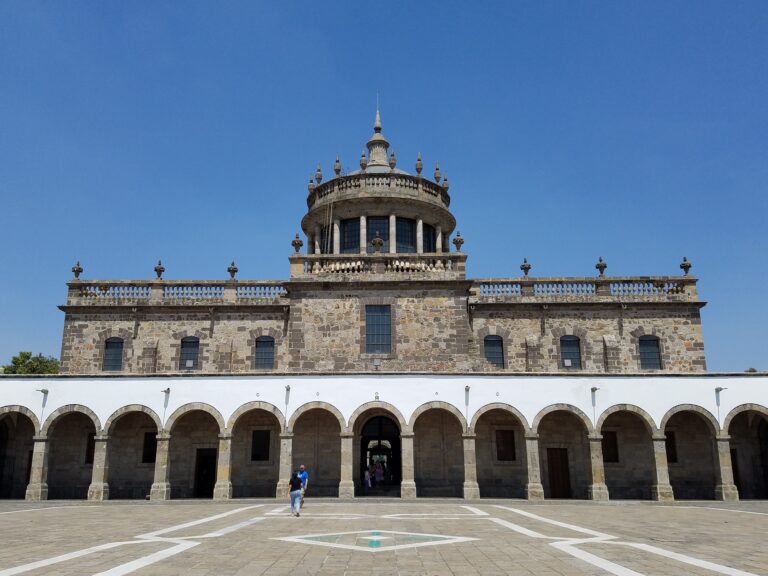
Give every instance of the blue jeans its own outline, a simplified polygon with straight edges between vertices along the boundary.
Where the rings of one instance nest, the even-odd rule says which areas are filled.
[[[290,491],[291,509],[291,513],[299,513],[300,511],[301,490]]]

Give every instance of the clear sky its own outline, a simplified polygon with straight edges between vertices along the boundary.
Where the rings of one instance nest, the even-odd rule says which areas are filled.
[[[450,180],[453,211],[464,239],[470,278],[518,276],[523,256],[532,262],[536,276],[592,276],[598,255],[606,259],[610,275],[677,275],[683,255],[690,259],[699,282],[708,368],[713,371],[767,370],[768,131],[768,2],[397,2],[71,2],[3,0],[0,9],[0,364],[22,349],[59,355],[67,278],[76,259],[82,262],[85,278],[149,279],[158,257],[163,259],[169,279],[223,279],[233,258],[243,279],[287,279],[291,240],[306,209],[306,182],[320,160],[327,177],[338,152],[346,169],[354,169],[372,128],[378,92],[384,129],[402,168],[411,171],[419,151],[430,175],[437,159]]]

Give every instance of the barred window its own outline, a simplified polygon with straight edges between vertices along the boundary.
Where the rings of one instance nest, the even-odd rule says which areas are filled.
[[[435,227],[424,223],[423,228],[423,251],[426,253],[432,253],[436,252],[436,231]]]
[[[560,349],[562,366],[566,368],[572,368],[579,369],[581,368],[580,345],[580,341],[578,337],[572,336],[564,336],[560,338]]]
[[[253,430],[252,435],[251,457],[251,461],[269,461],[270,457],[270,430]]]
[[[603,462],[608,463],[618,463],[619,461],[618,439],[616,431],[603,431],[601,444],[602,446]]]
[[[486,360],[493,365],[499,368],[504,368],[503,339],[499,336],[486,336],[484,339],[484,351]]]
[[[366,353],[378,353],[391,354],[391,309],[389,305],[366,305]]]
[[[274,363],[275,345],[273,337],[263,336],[256,339],[255,346],[255,369],[274,369]]]
[[[106,340],[104,347],[104,354],[102,370],[107,371],[120,371],[122,368],[123,346],[124,344],[123,339],[115,337]]]
[[[180,370],[194,370],[198,368],[199,346],[199,339],[195,337],[186,337],[181,340],[181,349],[179,367]]]
[[[496,447],[496,456],[498,461],[513,461],[516,459],[515,450],[515,444],[514,431],[509,429],[498,429],[495,431]]]
[[[340,226],[340,249],[341,253],[360,253],[360,220],[359,219],[352,219],[342,220]]]
[[[366,229],[367,237],[367,252],[371,253],[375,251],[371,243],[377,232],[384,243],[381,248],[381,252],[385,253],[389,251],[389,217],[368,217]]]
[[[641,336],[639,339],[640,369],[657,370],[661,369],[661,360],[659,340],[656,336]]]
[[[402,218],[398,217],[396,220],[396,253],[416,253],[416,221],[412,219]]]

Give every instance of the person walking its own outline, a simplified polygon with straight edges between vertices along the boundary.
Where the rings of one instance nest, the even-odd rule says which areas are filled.
[[[302,489],[301,491],[302,483],[297,472],[294,472],[289,481],[289,488],[291,508],[291,513],[297,517],[300,516]]]
[[[304,464],[301,464],[299,468],[298,476],[301,481],[301,507],[305,506],[304,505],[304,497],[306,492],[308,488],[309,476],[308,471],[306,471]]]

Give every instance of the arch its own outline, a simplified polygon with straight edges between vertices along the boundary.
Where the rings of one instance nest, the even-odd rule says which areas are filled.
[[[530,430],[534,433],[538,433],[538,428],[543,418],[549,414],[558,411],[563,411],[568,412],[576,416],[585,426],[588,434],[592,434],[594,430],[592,423],[587,415],[577,407],[569,404],[553,404],[542,409],[535,417]]]
[[[35,414],[31,410],[26,407],[22,405],[8,405],[0,407],[0,415],[16,412],[22,414],[28,418],[29,418],[33,425],[36,434],[40,430],[40,426],[39,421]]]
[[[486,404],[476,411],[472,418],[469,430],[474,431],[481,416],[486,413],[493,410],[501,410],[509,413],[518,419],[524,430],[528,431],[530,428],[526,418],[521,412],[514,407],[505,403],[498,402],[494,403]]]
[[[358,420],[364,413],[370,410],[377,409],[388,412],[397,422],[400,428],[401,434],[409,429],[408,424],[399,410],[392,404],[382,401],[371,401],[359,406],[352,414],[349,419],[348,429],[351,431],[354,430]]]
[[[285,429],[285,418],[282,412],[273,404],[261,401],[252,401],[244,404],[237,408],[230,417],[227,423],[226,429],[231,432],[234,428],[239,418],[248,412],[254,410],[262,410],[270,413],[275,416],[278,421],[281,428]]]
[[[648,413],[638,406],[630,404],[616,404],[604,410],[598,419],[595,431],[600,433],[605,422],[609,416],[615,413],[624,411],[632,413],[638,416],[644,423],[647,429],[652,436],[658,434],[659,430],[652,418]]]
[[[675,414],[686,411],[697,413],[709,424],[711,431],[715,436],[718,436],[720,432],[720,427],[715,417],[707,410],[699,406],[692,404],[680,404],[670,409],[663,417],[660,424],[659,429],[663,434],[669,421]]]
[[[730,434],[729,429],[733,419],[742,412],[751,411],[757,412],[767,419],[768,419],[768,408],[758,404],[746,403],[748,404],[742,404],[732,409],[724,419],[723,430],[724,434]]]
[[[127,414],[133,412],[141,412],[147,414],[152,419],[156,426],[159,433],[162,429],[162,424],[158,415],[149,407],[139,404],[129,404],[118,409],[110,415],[105,423],[104,428],[105,434],[109,435],[111,431],[111,427],[122,417]]]
[[[312,401],[299,406],[291,416],[288,423],[288,429],[293,430],[296,422],[301,415],[313,409],[322,409],[330,412],[336,417],[339,423],[341,432],[345,432],[347,430],[346,421],[340,411],[334,405],[320,401]]]
[[[409,428],[412,430],[417,418],[430,409],[442,409],[447,411],[454,415],[460,423],[463,433],[467,432],[467,423],[465,418],[455,406],[446,402],[440,401],[433,401],[420,405],[412,414],[409,424]]]
[[[70,405],[61,406],[49,415],[42,427],[40,432],[42,436],[47,436],[54,423],[60,418],[66,414],[74,412],[81,413],[90,418],[95,428],[97,436],[102,430],[101,424],[97,415],[88,407],[78,404],[68,404]]]
[[[225,431],[225,422],[219,411],[215,408],[207,403],[196,402],[183,405],[175,410],[167,420],[165,426],[164,430],[168,433],[172,432],[173,427],[178,419],[190,412],[199,410],[209,414],[215,419],[219,427],[219,434]]]

